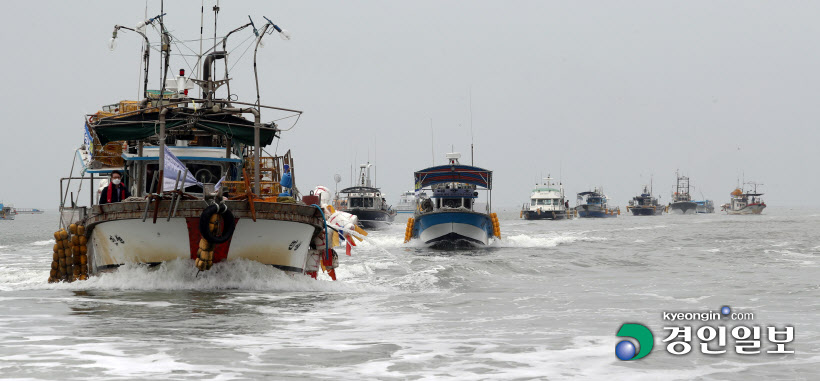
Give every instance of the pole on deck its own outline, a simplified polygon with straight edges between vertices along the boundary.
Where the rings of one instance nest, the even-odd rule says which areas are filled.
[[[260,136],[261,118],[258,111],[254,113],[255,118],[254,129],[254,143],[255,149],[254,172],[254,192],[257,196],[261,194],[260,178],[259,180],[260,172],[261,148]]]

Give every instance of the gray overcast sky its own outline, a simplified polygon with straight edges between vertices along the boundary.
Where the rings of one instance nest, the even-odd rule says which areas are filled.
[[[768,205],[820,204],[809,192],[820,187],[816,173],[820,90],[819,2],[703,1],[390,1],[356,1],[221,1],[219,35],[246,22],[248,13],[260,24],[264,14],[293,33],[291,42],[269,35],[259,57],[263,103],[306,111],[296,129],[283,134],[278,153],[291,149],[297,160],[297,186],[306,191],[320,184],[333,188],[333,174],[343,174],[342,186],[349,183],[350,165],[377,156],[378,183],[395,203],[400,191],[412,189],[412,171],[431,165],[430,118],[434,124],[436,162],[440,163],[452,144],[469,163],[470,126],[469,93],[471,88],[476,164],[494,171],[494,205],[516,206],[526,201],[537,177],[561,172],[569,194],[600,185],[622,207],[654,173],[655,192],[668,202],[677,168],[691,177],[696,192],[723,204],[743,170],[746,180],[763,181]],[[133,26],[144,16],[144,1],[29,1],[4,4],[6,17],[0,35],[6,52],[2,61],[2,134],[0,199],[20,207],[57,208],[58,178],[69,174],[73,150],[82,142],[83,116],[108,103],[136,97],[139,87],[140,38],[122,31],[115,52],[106,49],[114,24]],[[166,23],[177,39],[198,39],[200,1],[166,1]],[[254,101],[250,52],[232,69],[233,91],[243,99]],[[153,53],[151,87],[158,88],[159,54]],[[205,11],[206,34],[213,34],[213,12]],[[249,37],[248,29],[231,38],[236,45]],[[150,0],[148,15],[159,13],[159,1]],[[171,66],[173,72],[187,65],[177,56]],[[244,47],[232,53],[234,63]]]

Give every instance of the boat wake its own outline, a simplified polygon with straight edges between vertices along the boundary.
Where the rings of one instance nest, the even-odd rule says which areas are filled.
[[[16,269],[12,272],[0,269],[0,290],[156,290],[194,290],[203,291],[236,290],[294,292],[332,292],[353,293],[385,291],[383,287],[359,283],[333,282],[324,275],[315,280],[306,275],[289,273],[254,261],[240,259],[216,264],[210,271],[200,272],[193,266],[192,260],[173,260],[154,267],[134,264],[122,266],[116,270],[91,277],[86,281],[69,283],[47,283],[48,271]]]
[[[591,242],[606,241],[608,238],[600,237],[589,237],[573,233],[568,233],[563,235],[547,234],[522,234],[512,235],[494,240],[491,245],[492,247],[533,248],[555,247],[560,245],[569,244],[577,242]]]

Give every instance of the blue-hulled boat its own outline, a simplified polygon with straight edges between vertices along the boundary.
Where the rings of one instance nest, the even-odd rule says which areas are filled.
[[[579,217],[584,218],[600,218],[617,217],[620,213],[619,208],[610,208],[608,205],[608,199],[602,189],[594,188],[593,191],[582,192],[577,194],[577,202],[576,211]]]
[[[449,161],[448,165],[432,167],[415,172],[414,177],[417,193],[429,187],[430,197],[419,198],[417,208],[413,218],[409,219],[405,237],[406,242],[412,239],[418,239],[425,243],[438,248],[470,247],[488,245],[491,236],[500,236],[498,218],[491,210],[492,171],[477,167],[459,164],[460,153],[448,153],[447,157]],[[476,202],[479,197],[479,191],[487,191],[487,204],[476,208]]]

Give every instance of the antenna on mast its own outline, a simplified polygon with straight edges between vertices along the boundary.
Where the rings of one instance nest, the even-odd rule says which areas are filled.
[[[434,167],[435,163],[434,144],[434,139],[433,124],[433,120],[431,116],[430,120],[431,136],[431,152],[432,164]]]
[[[202,78],[201,72],[202,64],[202,57],[204,29],[204,0],[201,0],[201,17],[200,34],[199,49],[199,53],[197,61],[196,73],[195,78]]]
[[[469,105],[470,119],[471,141],[471,165],[475,166],[474,165],[474,142],[473,125],[472,104],[472,97],[471,88],[470,86],[469,93]]]
[[[374,136],[374,167],[376,162],[377,164],[377,138],[378,137]],[[374,170],[374,187],[377,187],[378,166],[376,166]]]

